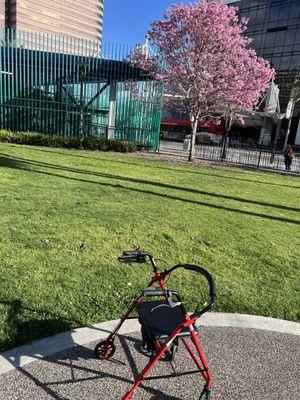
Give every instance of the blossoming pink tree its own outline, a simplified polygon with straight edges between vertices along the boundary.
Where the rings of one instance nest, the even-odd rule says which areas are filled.
[[[264,59],[258,57],[253,49],[247,49],[252,40],[244,36],[247,25],[247,20],[243,19],[239,21],[237,15],[237,9],[223,4],[222,0],[202,0],[196,3],[182,4],[174,4],[166,11],[162,20],[152,23],[151,28],[148,33],[152,45],[156,50],[157,56],[150,58],[141,53],[136,53],[134,59],[140,66],[150,71],[158,82],[164,83],[166,88],[172,88],[172,93],[168,97],[168,101],[175,103],[178,110],[188,113],[192,129],[191,146],[189,160],[193,161],[195,149],[195,138],[199,119],[224,117],[226,122],[226,136],[238,110],[252,110],[261,96],[267,89],[270,81],[274,75],[274,71]]]

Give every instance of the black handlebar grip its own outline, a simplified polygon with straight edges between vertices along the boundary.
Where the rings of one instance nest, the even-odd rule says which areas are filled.
[[[149,256],[147,253],[139,251],[123,251],[123,255],[117,259],[122,263],[124,264],[139,263],[146,263],[147,256]]]
[[[154,288],[147,288],[143,290],[143,294],[145,297],[160,296],[165,296],[169,293],[166,291],[162,290],[158,290]]]

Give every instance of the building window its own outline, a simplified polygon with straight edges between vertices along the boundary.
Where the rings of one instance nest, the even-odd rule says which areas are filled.
[[[278,21],[280,18],[280,6],[273,6],[272,8],[271,6],[270,15],[269,22],[271,22]]]
[[[295,40],[295,36],[296,30],[287,30],[285,36],[285,46],[292,45],[294,44]]]
[[[286,4],[282,4],[280,9],[279,20],[287,20],[289,16],[289,13],[290,5],[289,5],[285,3]]]
[[[281,60],[280,69],[281,70],[282,70],[286,71],[290,69],[291,60],[291,56],[285,56],[283,55]]]
[[[266,48],[273,47],[274,47],[275,39],[275,37],[276,33],[274,32],[270,33],[267,33],[266,37],[265,46]]]
[[[256,24],[263,24],[265,21],[266,13],[266,9],[259,9],[257,13],[256,20]]]
[[[300,67],[300,54],[296,55],[295,54],[292,58],[292,60],[290,68],[291,70],[295,69],[299,69]]]
[[[298,0],[297,1],[290,5],[290,13],[289,17],[292,18],[298,18],[300,15],[300,5],[298,1]]]
[[[284,31],[280,31],[276,32],[275,46],[277,47],[278,46],[283,46],[285,41],[285,36],[286,32]]]

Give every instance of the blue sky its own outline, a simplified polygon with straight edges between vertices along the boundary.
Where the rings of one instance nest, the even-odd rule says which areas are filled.
[[[140,43],[144,43],[145,39],[145,35],[152,21],[161,19],[164,11],[172,3],[177,2],[177,0],[108,0],[104,0],[104,14],[103,37],[103,42],[123,43],[133,45]],[[188,0],[184,0],[184,4],[188,2]]]

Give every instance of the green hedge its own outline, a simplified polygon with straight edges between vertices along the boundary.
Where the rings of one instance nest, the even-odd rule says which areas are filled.
[[[72,148],[80,148],[80,139],[76,137],[63,137],[48,135],[32,132],[13,132],[2,130],[0,130],[0,142],[21,144],[26,145],[32,145],[49,147]],[[82,143],[83,148],[90,150],[124,152],[136,152],[138,147],[136,143],[128,141],[109,140],[92,137],[85,137]]]

